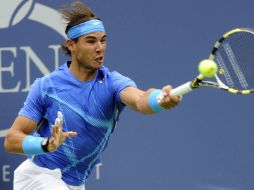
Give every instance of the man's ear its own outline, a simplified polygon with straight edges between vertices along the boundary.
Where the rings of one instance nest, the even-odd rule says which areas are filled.
[[[75,42],[73,40],[69,39],[66,41],[67,49],[68,47],[69,51],[73,51],[74,49]]]

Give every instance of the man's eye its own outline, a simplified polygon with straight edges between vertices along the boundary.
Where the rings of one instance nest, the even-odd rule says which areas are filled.
[[[95,43],[95,40],[88,40],[85,42],[90,43],[92,43],[90,44]]]

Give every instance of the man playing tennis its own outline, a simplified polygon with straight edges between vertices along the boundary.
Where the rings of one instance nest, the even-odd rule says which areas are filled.
[[[119,116],[125,105],[139,112],[146,114],[152,114],[176,106],[179,102],[179,97],[170,95],[171,86],[163,86],[162,90],[152,89],[145,91],[138,89],[133,81],[117,72],[110,72],[103,64],[106,45],[106,33],[102,22],[92,11],[79,1],[78,1],[60,10],[63,16],[67,21],[66,33],[68,38],[63,48],[71,59],[50,74],[39,79],[34,82],[23,106],[8,133],[5,139],[5,147],[7,151],[27,155],[28,159],[21,164],[14,172],[14,190],[67,190],[71,189],[80,190],[85,190],[85,183],[94,165],[100,160],[100,156],[106,147],[110,136],[118,120]],[[159,104],[156,98],[163,91],[163,99]]]

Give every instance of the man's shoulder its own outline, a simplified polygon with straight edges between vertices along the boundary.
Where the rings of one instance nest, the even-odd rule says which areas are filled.
[[[59,67],[52,72],[40,78],[37,78],[35,81],[37,84],[41,86],[41,88],[45,89],[46,88],[52,87],[53,82],[54,83],[58,83],[56,82],[61,80],[61,78],[65,78],[64,75],[64,71],[63,66],[65,65],[63,65]]]
[[[115,78],[116,77],[126,77],[123,75],[119,72],[115,70],[112,70],[112,71],[107,68],[108,67],[103,66],[100,70],[102,71],[105,77],[109,77],[107,76]]]

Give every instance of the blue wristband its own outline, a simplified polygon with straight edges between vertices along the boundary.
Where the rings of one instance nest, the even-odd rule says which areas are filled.
[[[23,151],[26,155],[38,155],[43,154],[45,153],[42,148],[42,141],[45,139],[41,137],[36,137],[29,135],[25,137],[22,143],[22,147]]]
[[[165,110],[165,108],[164,108],[159,104],[157,99],[158,95],[160,95],[162,92],[162,90],[156,89],[155,90],[151,92],[148,98],[148,103],[150,108],[155,112],[160,112]]]

